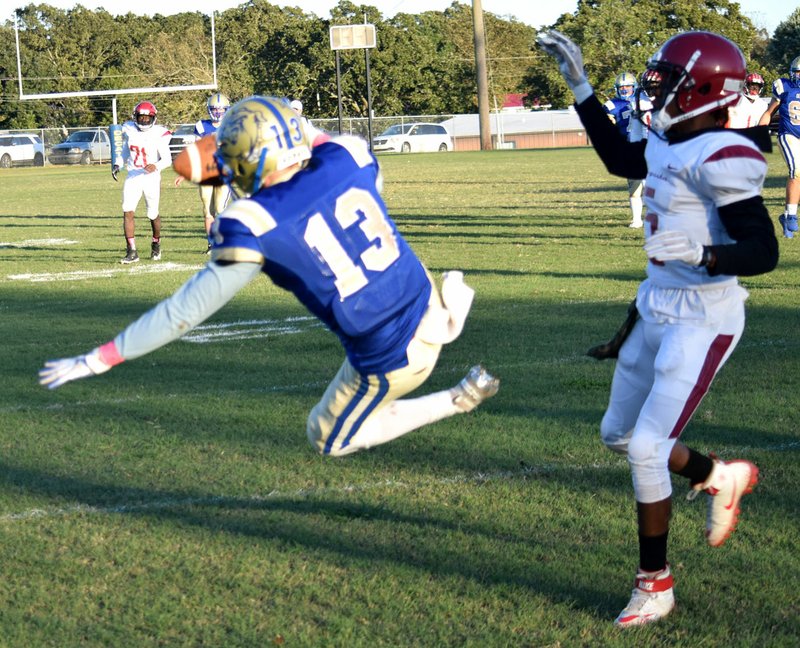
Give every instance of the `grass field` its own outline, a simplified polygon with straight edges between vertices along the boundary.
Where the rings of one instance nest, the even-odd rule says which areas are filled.
[[[425,392],[449,387],[478,361],[501,376],[501,393],[474,413],[444,421],[374,450],[338,460],[317,457],[305,440],[305,418],[343,359],[335,337],[309,320],[294,299],[262,280],[253,283],[192,336],[104,375],[49,392],[36,385],[36,373],[45,359],[75,355],[110,339],[131,320],[178,287],[206,261],[197,190],[166,172],[162,190],[163,260],[122,267],[121,185],[112,182],[108,167],[1,170],[0,183],[0,333],[3,343],[0,395],[0,645],[4,647],[67,646],[481,646],[797,646],[800,635],[800,559],[798,555],[800,367],[800,240],[781,240],[781,263],[770,275],[742,280],[751,293],[745,336],[683,436],[690,445],[726,458],[744,457],[760,465],[762,481],[745,501],[741,526],[724,547],[710,550],[703,540],[705,504],[685,501],[686,483],[676,479],[670,557],[676,577],[677,611],[657,626],[620,633],[610,623],[628,599],[637,561],[633,495],[627,462],[604,449],[597,436],[614,365],[585,358],[584,350],[612,334],[645,271],[640,231],[630,230],[624,181],[608,176],[591,150],[576,149],[383,157],[387,202],[401,230],[432,272],[461,268],[478,293],[463,336],[445,349]],[[778,153],[769,156],[770,173],[764,195],[774,220],[782,210],[785,167]],[[139,248],[148,248],[149,228],[141,205],[137,224]]]

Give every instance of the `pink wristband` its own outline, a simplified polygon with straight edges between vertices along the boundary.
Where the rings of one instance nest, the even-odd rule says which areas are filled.
[[[101,360],[106,364],[111,367],[124,362],[124,358],[119,353],[113,340],[99,347],[99,355]]]

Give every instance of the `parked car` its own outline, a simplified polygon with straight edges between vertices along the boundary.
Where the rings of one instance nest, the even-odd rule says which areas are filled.
[[[51,147],[48,157],[49,162],[53,164],[81,164],[86,165],[96,162],[110,162],[111,150],[109,136],[105,129],[82,130],[71,133],[64,142]]]
[[[9,168],[13,166],[44,166],[44,146],[39,136],[28,134],[6,134],[0,136],[0,168]]]
[[[174,159],[184,148],[198,139],[198,137],[195,132],[195,124],[190,124],[188,125],[180,125],[174,130],[169,144],[172,157]]]
[[[412,152],[435,151],[446,151],[453,150],[453,141],[445,127],[439,124],[426,123],[395,124],[373,139],[373,151],[377,152],[388,151],[408,153]]]

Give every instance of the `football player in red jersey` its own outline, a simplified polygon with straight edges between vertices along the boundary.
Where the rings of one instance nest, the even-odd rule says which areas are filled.
[[[729,117],[726,127],[731,128],[748,128],[759,125],[759,121],[767,107],[767,103],[761,96],[765,83],[763,77],[757,73],[751,73],[746,76],[744,89],[738,101],[729,110]]]
[[[123,188],[122,208],[124,217],[124,233],[126,241],[126,253],[120,262],[124,264],[139,262],[134,233],[135,229],[135,210],[143,195],[152,230],[151,259],[156,261],[161,259],[160,236],[161,221],[159,211],[161,171],[171,165],[171,154],[169,148],[171,132],[164,127],[156,124],[157,112],[155,105],[148,101],[141,101],[134,109],[131,120],[126,122],[122,127],[123,145],[112,165],[112,177],[116,181],[119,170],[124,164],[127,172]]]
[[[636,302],[639,316],[619,350],[608,406],[601,424],[602,441],[612,450],[628,455],[637,506],[639,559],[632,598],[614,622],[621,628],[658,621],[674,608],[673,578],[666,558],[672,493],[670,472],[688,478],[694,491],[708,493],[707,541],[710,546],[721,546],[736,525],[741,497],[757,484],[758,468],[746,460],[725,461],[694,451],[678,440],[719,370],[737,345],[744,327],[746,291],[738,284],[737,275],[754,275],[772,271],[778,260],[777,238],[760,194],[768,166],[757,145],[738,131],[720,129],[739,96],[746,73],[744,56],[733,42],[710,32],[685,32],[672,37],[652,56],[640,82],[653,104],[650,136],[643,142],[626,142],[607,118],[586,77],[580,48],[562,33],[552,31],[539,38],[540,47],[555,58],[576,99],[576,109],[599,155],[610,172],[625,178],[646,178],[644,249],[647,255],[647,278],[639,287]]]

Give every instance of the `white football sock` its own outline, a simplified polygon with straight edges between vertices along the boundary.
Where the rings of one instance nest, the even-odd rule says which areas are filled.
[[[632,216],[632,223],[641,223],[642,219],[643,199],[639,196],[630,196],[630,205]]]

